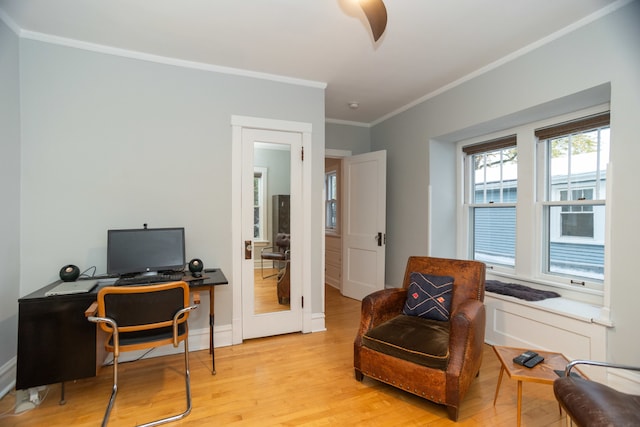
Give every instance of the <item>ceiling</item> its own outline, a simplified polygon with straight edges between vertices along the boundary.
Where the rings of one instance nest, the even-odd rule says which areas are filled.
[[[296,81],[318,87],[318,83],[326,83],[326,119],[367,124],[375,123],[416,102],[533,48],[616,8],[628,0],[385,0],[388,14],[388,26],[378,42],[374,42],[363,13],[353,0],[9,0],[0,0],[0,17],[24,37],[49,40],[49,35],[107,47],[233,69],[246,70],[264,77]],[[359,102],[359,109],[348,108],[350,102]]]

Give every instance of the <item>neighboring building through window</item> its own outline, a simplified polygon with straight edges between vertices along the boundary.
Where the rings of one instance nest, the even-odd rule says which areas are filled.
[[[579,284],[588,289],[601,290],[605,276],[605,213],[607,193],[607,166],[609,161],[610,141],[609,112],[602,112],[603,106],[568,114],[556,119],[546,119],[536,123],[526,123],[504,131],[514,135],[487,140],[475,138],[459,144],[463,152],[464,184],[459,188],[463,191],[459,223],[461,233],[459,255],[484,262],[498,275],[545,284]]]
[[[544,193],[538,197],[543,201],[543,213],[545,234],[543,268],[544,273],[570,276],[599,281],[604,280],[604,251],[606,184],[606,170],[609,159],[609,112],[537,130],[536,134],[540,143],[539,149],[543,151],[546,164]]]
[[[467,194],[471,233],[470,251],[472,259],[489,263],[513,267],[515,266],[517,175],[517,159],[516,137],[515,135],[465,147],[467,180],[470,185]]]

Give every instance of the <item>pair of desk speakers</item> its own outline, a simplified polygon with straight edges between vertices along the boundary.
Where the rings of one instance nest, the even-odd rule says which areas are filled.
[[[62,281],[67,282],[72,282],[78,279],[80,272],[79,268],[74,265],[70,264],[62,267],[59,272],[59,276]],[[199,277],[202,275],[203,265],[202,260],[195,258],[189,262],[188,267],[190,271],[194,277]]]

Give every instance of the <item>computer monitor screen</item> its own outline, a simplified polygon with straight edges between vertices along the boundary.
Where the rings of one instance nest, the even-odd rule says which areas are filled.
[[[184,228],[160,228],[156,229],[134,229],[108,230],[107,255],[107,273],[111,275],[119,275],[148,273],[183,269],[185,264],[185,251]]]

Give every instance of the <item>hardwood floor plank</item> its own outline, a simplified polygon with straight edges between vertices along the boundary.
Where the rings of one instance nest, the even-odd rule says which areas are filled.
[[[334,288],[326,287],[326,332],[307,334],[293,334],[245,341],[242,345],[216,349],[217,376],[211,375],[208,350],[192,352],[190,356],[193,411],[186,419],[170,424],[177,426],[411,426],[514,426],[516,422],[516,383],[505,375],[495,407],[493,401],[500,365],[490,345],[485,347],[480,375],[473,383],[462,405],[458,424],[450,421],[443,407],[368,378],[361,382],[354,380],[353,361],[353,342],[360,315],[360,303],[342,296]],[[119,393],[110,420],[109,426],[130,426],[183,410],[185,405],[182,354],[141,360],[121,365]],[[100,424],[109,396],[112,380],[110,367],[104,367],[97,377],[66,384],[66,405],[58,405],[60,385],[52,385],[44,402],[35,409],[16,416],[2,416],[0,426],[96,426]],[[522,426],[564,426],[565,416],[561,415],[551,387],[547,385],[527,383],[523,386]],[[14,403],[13,393],[0,400],[0,413],[10,410]]]

